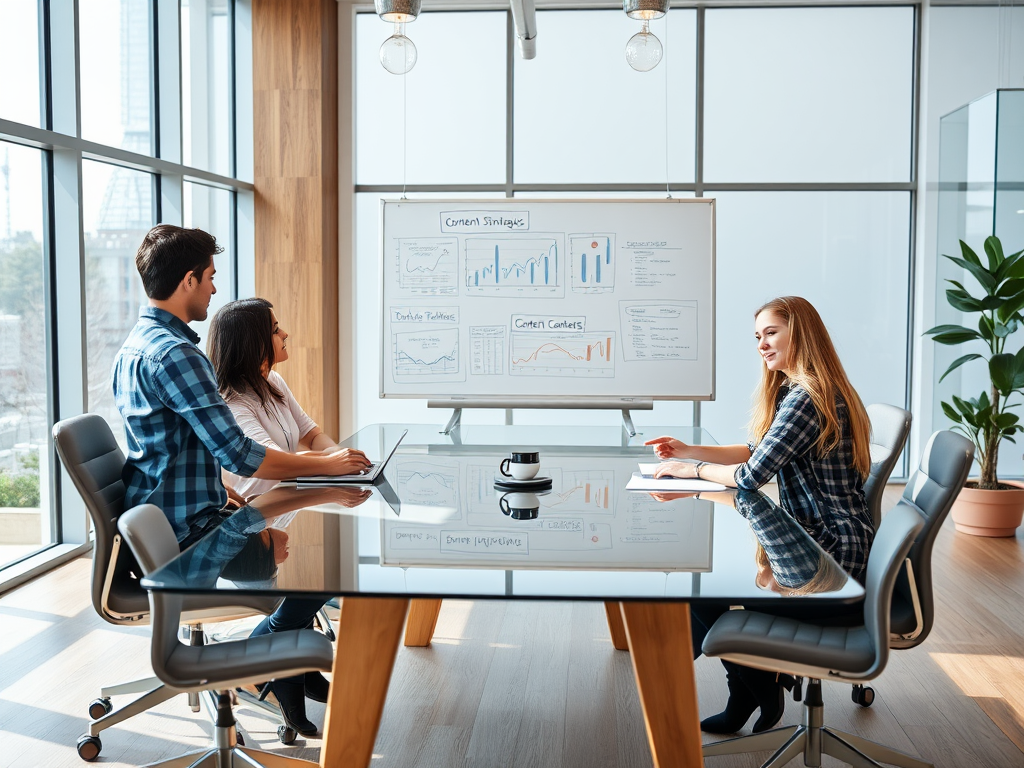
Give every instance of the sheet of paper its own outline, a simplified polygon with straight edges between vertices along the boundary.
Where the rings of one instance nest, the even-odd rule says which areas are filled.
[[[686,492],[703,492],[722,491],[726,489],[724,485],[704,480],[696,479],[662,478],[645,477],[639,473],[634,472],[626,486],[626,490],[637,491]]]

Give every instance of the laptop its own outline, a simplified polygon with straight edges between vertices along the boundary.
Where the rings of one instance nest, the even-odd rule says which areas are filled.
[[[296,487],[320,485],[363,484],[367,485],[372,484],[382,475],[384,469],[409,431],[404,430],[390,451],[383,460],[372,464],[363,471],[357,474],[333,476],[328,475],[301,477],[296,479]]]

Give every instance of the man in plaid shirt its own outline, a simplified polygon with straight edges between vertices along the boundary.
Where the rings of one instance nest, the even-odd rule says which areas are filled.
[[[123,474],[126,507],[152,502],[166,513],[182,550],[196,542],[232,513],[225,508],[230,497],[221,479],[221,466],[239,475],[275,479],[309,475],[357,474],[371,463],[359,450],[343,449],[325,455],[296,455],[264,447],[244,435],[219,392],[214,367],[196,345],[200,339],[188,326],[189,322],[205,320],[215,288],[213,255],[222,252],[214,237],[200,230],[159,224],[146,235],[135,260],[149,301],[118,354],[113,367],[113,395],[124,422],[129,452]],[[326,702],[327,682],[318,672],[274,681],[274,690],[290,725],[305,735],[316,734],[317,728],[305,718],[304,695]],[[253,634],[310,627],[323,601],[288,598]],[[239,511],[257,524],[263,517],[249,506]]]

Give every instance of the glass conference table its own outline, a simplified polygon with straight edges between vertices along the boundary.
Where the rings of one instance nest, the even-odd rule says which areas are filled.
[[[603,601],[614,648],[630,651],[655,766],[702,766],[697,701],[690,646],[689,603],[723,603],[761,608],[858,603],[864,593],[798,525],[757,492],[732,491],[709,494],[659,495],[623,490],[638,462],[656,461],[643,440],[668,433],[690,443],[711,443],[706,431],[653,426],[629,440],[618,427],[464,426],[446,436],[433,426],[414,426],[373,487],[303,487],[284,483],[235,514],[171,563],[142,580],[148,589],[207,594],[230,591],[279,596],[343,596],[321,758],[323,766],[369,765],[399,642],[409,646],[429,646],[443,599]],[[493,487],[501,459],[515,449],[541,452],[541,475],[553,479],[549,492],[500,492]],[[405,426],[373,424],[344,442],[377,460],[391,450]]]

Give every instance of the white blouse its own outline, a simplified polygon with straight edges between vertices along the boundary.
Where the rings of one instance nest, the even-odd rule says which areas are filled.
[[[267,380],[285,396],[283,404],[273,397],[268,398],[265,409],[254,394],[233,395],[226,401],[238,424],[246,435],[261,445],[290,453],[297,453],[300,440],[318,426],[301,408],[283,378],[276,371],[271,371]],[[279,481],[270,479],[246,478],[222,469],[225,482],[229,484],[244,498],[263,493],[274,487]]]

